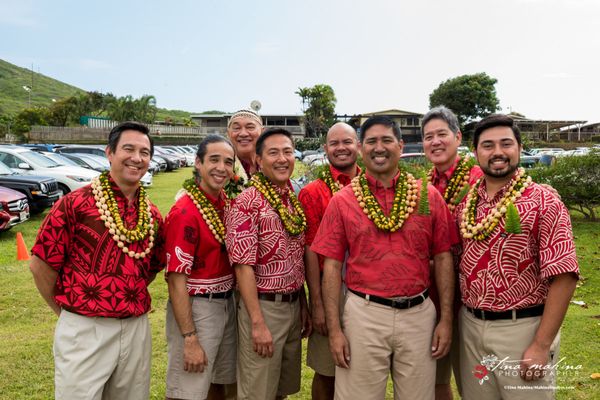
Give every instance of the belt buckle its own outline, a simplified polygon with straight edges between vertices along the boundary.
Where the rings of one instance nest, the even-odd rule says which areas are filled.
[[[399,308],[405,304],[409,303],[408,304],[408,307],[410,307],[410,300],[409,298],[399,297],[393,297],[395,298],[391,298],[392,307],[395,308]],[[399,307],[395,307],[398,306],[400,306]]]

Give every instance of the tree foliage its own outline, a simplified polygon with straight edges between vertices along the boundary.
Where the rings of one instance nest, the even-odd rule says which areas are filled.
[[[474,119],[483,117],[499,109],[499,101],[496,95],[495,84],[497,83],[497,79],[491,77],[484,73],[469,75],[464,75],[449,79],[441,83],[429,96],[430,104],[431,109],[432,107],[443,105],[449,108],[456,114],[460,124],[463,126]]]
[[[587,155],[563,157],[557,159],[554,165],[534,169],[529,172],[533,179],[539,183],[547,183],[558,191],[564,204],[570,209],[579,211],[583,214],[585,218],[594,221],[598,220],[595,209],[600,206],[600,166],[600,151],[594,151]]]
[[[329,85],[323,84],[318,84],[312,87],[299,88],[295,93],[301,97],[303,111],[305,115],[305,123],[308,137],[318,137],[325,134],[330,126],[335,122],[335,107],[337,100],[334,91]]]

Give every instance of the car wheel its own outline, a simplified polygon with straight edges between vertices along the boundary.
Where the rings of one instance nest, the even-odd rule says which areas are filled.
[[[60,191],[62,191],[62,194],[65,195],[70,192],[70,189],[65,185],[61,183],[58,183],[59,192]]]

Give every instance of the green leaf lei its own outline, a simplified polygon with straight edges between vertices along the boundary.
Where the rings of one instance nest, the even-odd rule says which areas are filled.
[[[194,178],[191,178],[184,181],[183,186],[187,195],[190,197],[217,241],[222,244],[224,243],[225,235],[225,227],[216,209],[206,196],[199,188]]]
[[[290,234],[294,236],[298,235],[305,231],[307,226],[306,219],[303,209],[294,192],[290,189],[289,195],[290,202],[295,212],[293,213],[284,205],[280,196],[271,182],[266,178],[262,172],[256,172],[249,181],[250,186],[254,186],[265,198],[269,203],[278,213],[286,231]]]
[[[399,230],[417,205],[417,183],[414,177],[410,174],[400,169],[400,175],[397,179],[393,203],[389,216],[386,216],[383,210],[368,187],[368,183],[364,172],[352,179],[351,183],[356,199],[366,215],[375,225],[379,229],[388,232],[394,232]]]

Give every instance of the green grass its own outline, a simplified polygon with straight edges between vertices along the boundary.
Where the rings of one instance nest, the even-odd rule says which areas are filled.
[[[53,399],[53,366],[52,347],[53,333],[56,319],[37,292],[28,269],[27,261],[16,261],[15,233],[22,232],[27,246],[32,247],[43,214],[0,235],[0,372],[0,399]],[[600,224],[582,221],[578,216],[574,216],[573,223],[581,272],[583,279],[575,294],[575,299],[584,301],[589,308],[571,305],[562,329],[561,357],[566,357],[565,363],[584,366],[578,375],[559,377],[559,386],[574,386],[574,390],[558,391],[557,399],[600,399],[600,382],[589,379],[591,374],[600,371],[600,280],[600,253],[598,246],[600,239]],[[166,344],[164,331],[167,290],[164,280],[160,275],[150,287],[153,300],[153,309],[150,315],[153,338],[153,354],[151,392],[151,399],[163,399],[165,394]],[[191,167],[174,172],[158,174],[154,179],[154,185],[149,191],[151,198],[165,216],[174,201],[174,196],[183,180],[191,175]],[[312,371],[305,366],[302,371],[302,391],[289,399],[309,399]],[[389,389],[387,398],[392,398]]]

